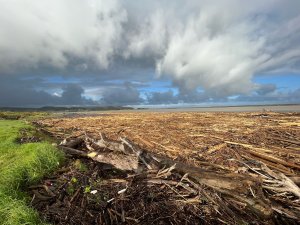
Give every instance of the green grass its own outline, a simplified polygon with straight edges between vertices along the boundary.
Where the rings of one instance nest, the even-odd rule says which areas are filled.
[[[0,111],[0,119],[17,120],[26,120],[28,121],[37,120],[48,116],[52,114],[51,113],[45,112],[20,112],[4,111]]]
[[[38,215],[33,209],[28,206],[29,198],[23,191],[28,186],[38,182],[41,178],[55,169],[63,159],[63,154],[49,143],[44,142],[38,143],[29,143],[20,145],[15,141],[18,137],[20,128],[30,128],[30,126],[23,121],[19,120],[0,120],[0,224],[7,225],[30,224],[43,224]]]

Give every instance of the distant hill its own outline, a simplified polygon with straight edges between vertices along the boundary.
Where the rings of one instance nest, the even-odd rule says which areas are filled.
[[[117,110],[128,110],[133,109],[132,107],[112,106],[107,106],[85,107],[78,106],[70,107],[49,106],[48,106],[44,106],[44,107],[37,108],[17,107],[0,107],[0,111],[6,111],[21,112],[19,111],[28,112],[37,112],[35,111],[42,112],[54,112],[52,111],[59,112],[73,112],[92,111],[98,111]]]

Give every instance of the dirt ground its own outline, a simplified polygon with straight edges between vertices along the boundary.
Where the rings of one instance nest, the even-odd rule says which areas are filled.
[[[300,113],[285,113],[263,112],[250,113],[190,112],[118,112],[87,116],[67,118],[55,118],[38,121],[38,125],[58,139],[75,138],[86,136],[97,138],[101,133],[106,135],[109,140],[116,141],[123,137],[128,139],[140,148],[152,154],[182,163],[183,167],[188,166],[203,169],[202,176],[190,169],[188,173],[200,182],[200,187],[193,183],[184,183],[185,191],[189,190],[189,194],[178,188],[178,184],[171,187],[174,182],[180,182],[186,178],[178,173],[166,176],[164,181],[159,181],[161,186],[152,186],[150,192],[148,186],[137,186],[145,181],[130,173],[124,174],[104,173],[96,162],[79,159],[71,159],[64,172],[56,175],[56,180],[50,185],[61,188],[54,188],[52,195],[60,197],[75,176],[76,182],[74,193],[64,195],[69,196],[64,204],[56,200],[51,204],[39,202],[35,204],[47,219],[58,224],[116,224],[120,223],[163,224],[177,224],[202,223],[206,224],[225,223],[230,224],[243,223],[247,221],[256,224],[276,224],[280,223],[295,224],[300,221],[299,215],[300,211],[299,187],[300,179]],[[95,208],[95,203],[89,205],[86,201],[92,202],[93,196],[84,193],[82,182],[91,186],[96,190],[107,190],[101,193],[108,194],[105,201],[112,198],[117,199],[113,194],[129,186],[127,201],[121,199],[108,211],[101,216],[97,215],[97,210],[107,209],[107,205],[99,205]],[[248,205],[258,201],[259,197],[268,199],[259,205],[259,211],[263,212],[264,221],[257,213],[251,214],[253,210],[248,212],[243,209]],[[70,218],[70,211],[77,207],[76,213],[82,213],[82,206],[91,210],[84,210],[84,215],[90,218],[85,223],[74,216]],[[85,161],[88,169],[82,172],[73,166],[77,160]],[[113,181],[106,185],[95,182],[100,179],[106,179],[107,174],[111,174]],[[69,210],[67,215],[55,212],[59,208],[56,204],[61,204]],[[149,184],[149,177],[157,179],[159,172],[152,176],[153,171],[149,170],[146,175]],[[177,204],[183,198],[177,197],[182,195],[186,204]],[[142,211],[132,209],[136,203]],[[203,191],[196,194],[191,188],[198,189]],[[87,151],[86,147],[80,146],[80,150]],[[44,194],[50,193],[42,187]],[[147,197],[141,195],[137,193],[146,193]],[[165,192],[166,184],[170,190]],[[242,198],[250,198],[253,200],[249,201]],[[121,181],[114,185],[116,179]],[[80,201],[76,199],[81,195]],[[169,195],[171,189],[173,195]],[[275,182],[277,186],[272,186]],[[286,182],[290,185],[282,184]],[[149,190],[144,192],[145,188]]]

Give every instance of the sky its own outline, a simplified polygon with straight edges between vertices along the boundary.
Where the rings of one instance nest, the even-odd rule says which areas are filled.
[[[78,106],[111,105],[117,106],[218,105],[265,104],[300,104],[300,0],[254,0],[250,1],[238,0],[145,0],[141,1],[109,0],[0,0],[0,107]]]

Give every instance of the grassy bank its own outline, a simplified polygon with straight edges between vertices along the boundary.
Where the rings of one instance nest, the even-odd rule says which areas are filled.
[[[0,111],[0,119],[15,120],[24,120],[24,119],[28,121],[36,120],[42,118],[44,118],[50,115],[50,113],[44,112],[20,112],[4,111]]]
[[[19,120],[0,120],[0,200],[0,224],[10,225],[27,224],[42,224],[36,212],[27,205],[29,200],[24,192],[22,192],[27,186],[35,183],[41,179],[45,175],[55,169],[63,158],[62,154],[55,149],[51,144],[46,142],[36,143],[18,144],[16,140],[18,138],[20,129],[29,128],[31,127],[23,121]]]

